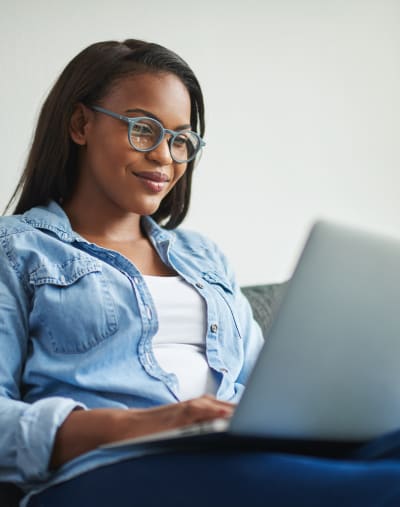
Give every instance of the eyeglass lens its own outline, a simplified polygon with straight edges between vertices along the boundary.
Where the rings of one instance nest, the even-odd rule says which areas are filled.
[[[158,145],[163,136],[163,131],[161,126],[155,121],[150,118],[144,118],[139,121],[135,122],[132,126],[130,134],[130,140],[133,147],[139,150],[149,151]],[[180,162],[185,162],[191,160],[196,154],[200,147],[200,140],[192,131],[183,131],[171,137],[169,144],[171,155],[174,160]]]

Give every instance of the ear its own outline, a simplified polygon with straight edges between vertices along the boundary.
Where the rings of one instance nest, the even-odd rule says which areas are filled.
[[[73,112],[71,116],[69,128],[70,135],[73,141],[77,144],[81,146],[86,145],[86,139],[87,129],[89,121],[90,111],[83,104],[79,103],[75,105]]]

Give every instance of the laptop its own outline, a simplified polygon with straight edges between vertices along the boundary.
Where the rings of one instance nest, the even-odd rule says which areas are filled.
[[[318,220],[311,227],[282,301],[242,396],[231,419],[213,421],[105,445],[104,448],[126,445],[148,445],[152,443],[159,447],[188,448],[208,442],[231,446],[235,442],[242,445],[293,451],[314,449],[317,453],[341,452],[400,427],[400,240],[325,220]]]

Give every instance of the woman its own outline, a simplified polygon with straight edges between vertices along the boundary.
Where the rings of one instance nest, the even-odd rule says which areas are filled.
[[[0,220],[0,481],[12,481],[29,493],[20,505],[32,507],[162,505],[166,506],[242,505],[318,506],[399,505],[398,469],[383,461],[375,466],[249,451],[180,452],[140,456],[140,447],[99,448],[103,444],[231,415],[262,344],[261,333],[222,253],[206,238],[179,228],[188,210],[193,169],[204,143],[204,110],[200,86],[188,65],[172,52],[156,44],[131,40],[95,44],[85,49],[66,67],[43,106],[27,165],[17,190],[18,200],[13,214]]]
[[[222,253],[212,242],[197,234],[178,229],[188,210],[194,165],[204,145],[204,107],[200,85],[188,65],[175,53],[159,45],[136,40],[101,42],[86,48],[69,63],[51,91],[41,111],[28,161],[14,197],[19,196],[12,216],[1,218],[0,312],[2,323],[0,374],[1,479],[15,482],[28,491],[75,474],[72,460],[107,443],[231,415],[262,344],[262,335]],[[79,474],[108,460],[93,454]],[[69,474],[62,475],[65,463]]]

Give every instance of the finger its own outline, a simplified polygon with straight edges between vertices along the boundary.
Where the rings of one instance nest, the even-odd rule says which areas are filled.
[[[182,404],[183,413],[185,418],[194,422],[214,419],[217,418],[226,418],[231,416],[233,412],[234,406],[231,404],[224,402],[223,403],[217,400],[202,397],[184,402]]]
[[[223,400],[217,399],[215,396],[207,394],[195,399],[203,399],[211,401],[220,405],[223,405],[229,407],[236,407],[237,403],[230,402]]]

